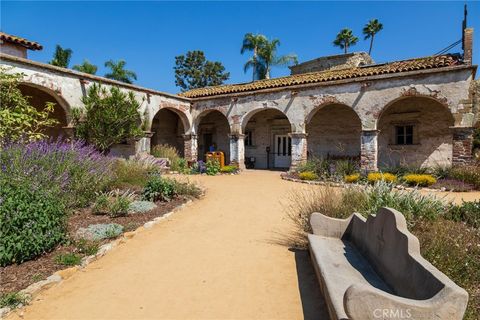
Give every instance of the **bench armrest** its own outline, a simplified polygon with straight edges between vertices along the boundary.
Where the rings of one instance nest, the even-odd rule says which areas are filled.
[[[464,289],[459,290],[455,288],[445,287],[432,298],[425,300],[417,300],[404,298],[390,294],[368,285],[362,284],[350,286],[344,294],[344,307],[349,319],[356,320],[393,318],[398,319],[408,318],[409,319],[435,319],[462,320],[468,301],[468,294]]]
[[[346,219],[340,219],[329,217],[317,212],[313,212],[310,219],[310,224],[312,228],[313,234],[326,237],[341,238],[345,232],[352,218],[356,214],[352,214],[352,215]]]

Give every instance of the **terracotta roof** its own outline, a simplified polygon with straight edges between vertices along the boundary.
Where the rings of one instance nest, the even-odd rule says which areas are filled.
[[[255,91],[265,89],[326,82],[372,76],[405,72],[446,67],[462,64],[458,55],[447,54],[447,55],[434,56],[393,62],[389,63],[358,67],[339,70],[331,70],[301,74],[284,77],[239,84],[217,86],[195,89],[179,94],[181,96],[192,98],[212,96],[216,95]]]
[[[18,44],[32,50],[41,50],[44,48],[39,43],[35,42],[19,37],[7,34],[3,32],[0,32],[0,40],[11,43]]]

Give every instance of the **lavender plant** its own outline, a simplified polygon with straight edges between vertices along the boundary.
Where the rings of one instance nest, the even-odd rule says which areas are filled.
[[[114,177],[112,170],[113,160],[102,155],[93,148],[80,141],[70,143],[59,140],[55,141],[48,141],[44,140],[25,144],[16,143],[5,145],[0,155],[0,179],[7,179],[16,183],[28,185],[34,191],[39,190],[53,194],[69,208],[81,207],[85,206],[95,198],[95,192],[104,190]]]

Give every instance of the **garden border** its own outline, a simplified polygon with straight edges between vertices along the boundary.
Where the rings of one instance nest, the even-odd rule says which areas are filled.
[[[69,278],[78,271],[83,269],[93,262],[104,256],[110,251],[121,244],[123,244],[140,232],[150,228],[169,217],[176,212],[181,210],[193,203],[193,199],[188,199],[184,204],[179,205],[163,215],[155,218],[147,222],[133,231],[125,232],[117,238],[101,246],[96,254],[84,257],[83,257],[80,265],[60,270],[55,272],[44,280],[32,284],[18,292],[28,297],[29,302],[33,300],[41,291],[49,288]],[[0,308],[0,320],[4,318],[13,311],[19,311],[29,303],[25,305],[21,304],[16,308],[6,307]],[[202,189],[202,195],[197,199],[201,199],[205,196],[206,190]]]
[[[298,183],[302,183],[312,185],[319,185],[336,187],[340,187],[344,188],[350,186],[364,187],[364,184],[339,182],[329,181],[302,180],[300,179],[289,177],[283,172],[280,177],[284,180]],[[419,191],[421,190],[429,192],[449,192],[446,190],[427,188],[417,188],[407,187],[399,185],[394,185],[393,188],[397,190],[413,191],[415,190]],[[463,193],[468,193],[467,191]]]

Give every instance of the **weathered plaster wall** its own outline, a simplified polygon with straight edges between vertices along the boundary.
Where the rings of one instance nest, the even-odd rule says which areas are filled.
[[[379,166],[384,166],[389,167],[401,164],[406,164],[422,166],[443,166],[452,164],[452,132],[450,128],[454,121],[452,116],[444,106],[433,100],[425,98],[406,98],[391,105],[382,115],[379,121],[379,137],[378,141],[379,147]],[[395,145],[395,125],[414,125],[413,145]]]
[[[360,148],[361,124],[360,120],[354,111],[346,105],[332,104],[322,108],[315,113],[310,121],[306,126],[308,144],[307,144],[309,156],[312,156],[324,158],[328,156],[339,156],[360,157]]]

